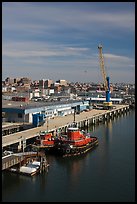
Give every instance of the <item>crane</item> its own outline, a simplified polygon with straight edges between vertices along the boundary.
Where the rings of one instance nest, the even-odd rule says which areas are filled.
[[[102,51],[102,45],[100,45],[98,46],[99,52],[100,66],[101,71],[103,79],[104,86],[106,94],[106,101],[104,103],[104,107],[105,109],[109,109],[112,108],[112,102],[110,100],[110,87],[109,78],[106,74],[104,62],[104,59]]]

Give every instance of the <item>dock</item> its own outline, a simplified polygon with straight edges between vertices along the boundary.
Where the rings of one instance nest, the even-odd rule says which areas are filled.
[[[65,131],[74,120],[74,115],[72,114],[73,115],[69,115],[61,117],[62,116],[53,118],[55,119],[51,119],[48,122],[48,128],[46,124],[43,126],[30,129],[19,132],[5,136],[2,137],[2,148],[9,146],[13,144],[17,143],[20,145],[21,145],[22,139],[25,141],[32,138],[36,138],[39,134],[40,132],[45,131],[52,132],[54,136],[55,133],[56,135],[57,130],[66,132]],[[130,110],[129,105],[115,105],[115,108],[114,108],[110,110],[103,110],[91,109],[90,111],[86,112],[81,112],[80,114],[76,114],[75,119],[75,121],[78,127],[80,127],[87,126],[91,124],[95,124],[103,120],[107,120]]]
[[[8,156],[2,157],[2,170],[7,170],[15,173],[22,174],[30,176],[32,176],[38,173],[40,173],[46,170],[47,172],[48,170],[49,165],[47,161],[46,156],[44,153],[35,151],[37,152],[31,151],[33,152],[28,152],[14,153]],[[38,162],[38,158],[40,158],[39,160]]]

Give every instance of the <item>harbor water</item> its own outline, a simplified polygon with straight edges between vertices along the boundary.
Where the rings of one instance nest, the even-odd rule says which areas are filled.
[[[62,158],[54,156],[47,156],[47,159],[50,165],[48,173],[44,172],[33,177],[29,177],[22,175],[17,175],[13,173],[6,172],[2,172],[2,201],[13,202],[134,202],[135,200],[135,110],[130,110],[130,111],[104,123],[100,123],[99,125],[89,127],[89,132],[94,136],[98,137],[99,145],[94,149],[79,157],[69,158]]]

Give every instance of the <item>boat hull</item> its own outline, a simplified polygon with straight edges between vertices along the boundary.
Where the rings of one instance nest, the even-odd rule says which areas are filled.
[[[77,156],[83,154],[84,154],[90,150],[94,148],[98,145],[98,142],[97,138],[94,142],[90,142],[85,145],[77,147],[75,146],[71,147],[68,145],[63,145],[63,144],[55,146],[54,149],[54,153],[57,153],[55,154],[63,157]]]

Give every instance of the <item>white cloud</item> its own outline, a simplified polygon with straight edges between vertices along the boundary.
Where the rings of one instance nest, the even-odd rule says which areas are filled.
[[[53,3],[51,4],[40,4],[36,6],[35,4],[19,3],[14,3],[9,6],[5,4],[3,7],[3,29],[9,29],[13,30],[14,29],[27,31],[34,32],[38,31],[38,32],[58,30],[61,28],[65,28],[81,30],[91,30],[92,32],[97,31],[101,29],[106,28],[110,30],[115,28],[120,29],[128,29],[134,31],[135,29],[135,13],[130,11],[124,10],[118,10],[115,6],[115,12],[110,11],[105,9],[99,9],[99,4],[96,5],[96,7],[91,3],[88,10],[81,7],[80,4],[75,5],[70,8],[69,6],[64,4],[60,4],[60,7]]]
[[[27,42],[23,41],[25,42],[20,42],[10,43],[4,44],[2,48],[3,52],[2,53],[3,56],[16,58],[17,57],[23,58],[25,57],[29,58],[30,57],[45,57],[60,56],[64,57],[65,56],[69,56],[74,55],[72,56],[82,55],[84,52],[89,50],[88,48],[78,47],[72,47],[66,46],[62,44],[58,45],[55,44],[53,45],[46,43],[43,44],[43,42]]]
[[[24,67],[32,74],[36,73],[35,69],[41,70],[41,75],[45,71],[50,74],[52,69],[51,77],[55,71],[58,76],[58,71],[61,72],[68,77],[69,73],[65,71],[65,67],[69,70],[72,77],[74,76],[74,71],[80,76],[83,70],[88,70],[89,75],[87,77],[93,76],[94,81],[96,72],[100,73],[99,62],[99,58],[95,47],[98,41],[104,41],[103,44],[112,45],[112,52],[115,54],[105,53],[105,64],[112,73],[117,72],[121,70],[121,77],[123,72],[132,70],[134,74],[135,64],[133,57],[128,57],[133,55],[133,47],[130,43],[134,36],[135,24],[135,15],[134,10],[130,6],[125,8],[124,2],[119,9],[117,2],[110,10],[104,7],[106,6],[101,7],[99,3],[83,2],[83,4],[69,3],[65,4],[60,2],[59,4],[46,2],[45,3],[23,2],[15,2],[9,3],[3,3],[2,18],[2,32],[3,42],[2,46],[3,66],[3,70],[12,73],[20,72],[20,68]],[[121,50],[121,55],[117,54],[116,47],[113,50],[113,44],[112,39],[117,41],[117,43],[124,43],[127,39],[127,44],[122,48],[127,55],[126,57]],[[129,45],[128,49],[125,47]]]
[[[125,56],[117,55],[112,54],[108,53],[105,53],[104,56],[106,59],[110,59],[114,61],[114,60],[116,61],[120,61],[129,62],[134,60],[130,58]]]

